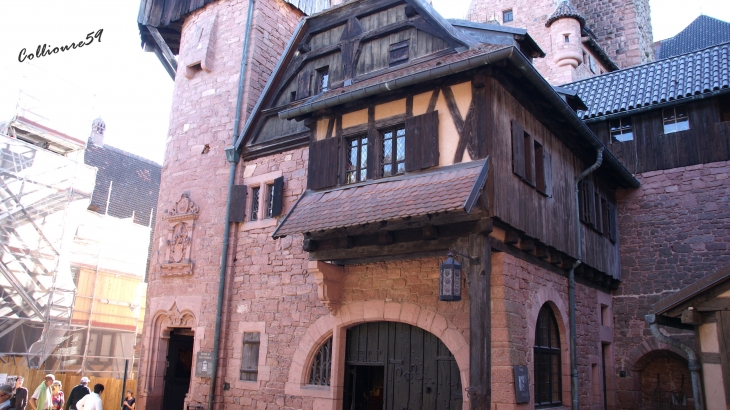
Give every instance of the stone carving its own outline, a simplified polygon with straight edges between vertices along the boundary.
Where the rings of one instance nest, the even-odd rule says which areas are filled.
[[[165,314],[169,322],[169,327],[191,327],[193,324],[193,319],[191,315],[187,314],[182,314],[175,303],[172,308]]]
[[[173,276],[188,275],[193,273],[193,264],[190,258],[192,243],[192,236],[194,228],[194,222],[199,216],[200,208],[191,201],[187,194],[182,194],[179,200],[169,209],[165,211],[165,215],[163,219],[167,220],[169,225],[167,238],[164,244],[165,249],[163,253],[163,258],[160,264],[162,276]]]
[[[342,280],[344,273],[344,269],[340,266],[330,264],[320,261],[309,261],[308,271],[313,275],[318,287],[318,297],[326,308],[330,311],[333,316],[336,316],[341,303]]]

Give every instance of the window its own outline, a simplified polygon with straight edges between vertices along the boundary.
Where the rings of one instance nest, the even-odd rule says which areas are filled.
[[[513,20],[513,12],[510,8],[510,10],[503,11],[503,23],[512,22]]]
[[[274,199],[275,193],[274,184],[267,184],[266,187],[267,196],[266,197],[266,209],[265,218],[272,218],[274,211],[275,197]]]
[[[730,95],[726,94],[717,99],[718,102],[720,118],[720,122],[730,122]]]
[[[589,67],[592,73],[597,73],[597,67],[595,59],[589,53],[588,57]]]
[[[570,41],[569,36],[570,35],[566,34],[564,36],[564,41],[565,43],[569,43]]]
[[[611,143],[619,142],[624,142],[633,140],[633,135],[632,122],[630,117],[624,117],[610,120],[609,125],[610,139]]]
[[[544,150],[543,145],[536,141],[534,141],[534,157],[535,181],[535,185],[538,190],[542,192],[546,192],[545,166],[544,159]]]
[[[525,132],[524,127],[517,120],[512,120],[512,150],[513,172],[525,182],[538,190],[539,192],[548,197],[552,196],[551,189],[551,163],[549,155],[543,144],[533,138],[529,133]]]
[[[242,359],[240,373],[240,380],[245,381],[257,381],[260,339],[260,332],[244,332]]]
[[[290,102],[292,102],[296,101],[296,91],[291,91],[290,94]]]
[[[582,180],[579,184],[579,207],[580,221],[590,226],[601,235],[607,237],[614,243],[617,241],[618,224],[616,206],[597,190],[591,181],[587,180]]]
[[[396,43],[390,45],[390,56],[389,66],[393,66],[407,62],[409,59],[409,50],[410,40],[407,40]]]
[[[328,91],[329,87],[329,67],[327,66],[317,70],[317,86],[318,88],[317,93],[323,93]]]
[[[405,173],[405,127],[401,125],[391,129],[382,132],[382,157],[381,166],[382,176],[385,177]]]
[[[309,384],[312,385],[329,386],[330,384],[331,367],[332,345],[332,338],[330,337],[320,348],[313,359],[310,371]]]
[[[259,215],[260,187],[253,187],[251,194],[251,205],[250,220],[255,221],[259,220]]]
[[[663,114],[664,132],[666,134],[690,129],[689,128],[689,121],[687,113],[686,105],[676,105],[678,106],[662,109]]]
[[[557,322],[551,309],[548,305],[544,305],[540,310],[537,321],[536,330],[534,352],[535,398],[536,407],[549,407],[562,405],[561,376],[561,355],[559,333]]]
[[[368,138],[363,136],[352,138],[347,140],[346,180],[347,185],[348,184],[366,181],[367,169],[367,152]]]
[[[524,145],[525,167],[525,171],[524,180],[534,186],[533,164],[534,150],[533,152],[534,147],[532,141],[532,137],[528,133],[524,132],[523,139]]]

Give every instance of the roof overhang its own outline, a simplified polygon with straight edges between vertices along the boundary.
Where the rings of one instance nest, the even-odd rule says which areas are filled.
[[[653,314],[666,316],[674,318],[681,316],[682,312],[689,308],[701,308],[702,304],[718,296],[723,293],[730,291],[730,264],[663,299],[653,305],[651,311]]]
[[[84,149],[86,145],[84,141],[80,140],[21,116],[17,116],[10,122],[9,126],[13,128],[17,137],[37,145],[48,144],[46,148],[51,151],[63,155],[72,152]]]

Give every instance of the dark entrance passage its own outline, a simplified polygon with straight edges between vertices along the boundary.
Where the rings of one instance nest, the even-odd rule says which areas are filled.
[[[167,363],[167,367],[164,379],[164,393],[162,405],[162,410],[183,410],[185,397],[186,393],[188,392],[191,376],[193,349],[193,337],[189,329],[175,329],[170,336],[168,348]]]
[[[436,336],[419,328],[407,324],[392,322],[376,322],[358,325],[347,330],[347,335],[344,410],[443,410],[448,409],[461,410],[463,398],[459,370],[453,355]]]

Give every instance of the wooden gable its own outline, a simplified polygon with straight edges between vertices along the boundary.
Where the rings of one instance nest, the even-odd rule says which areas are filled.
[[[428,6],[417,0],[379,0],[372,2],[354,2],[345,4],[304,20],[299,30],[292,39],[286,53],[282,58],[239,142],[239,146],[245,144],[244,155],[248,157],[270,153],[273,146],[279,149],[293,146],[286,141],[300,145],[306,142],[304,137],[308,130],[303,122],[280,119],[277,114],[283,109],[294,107],[303,102],[313,100],[326,93],[336,93],[338,88],[345,87],[404,67],[465,49],[468,45],[460,34]]]

